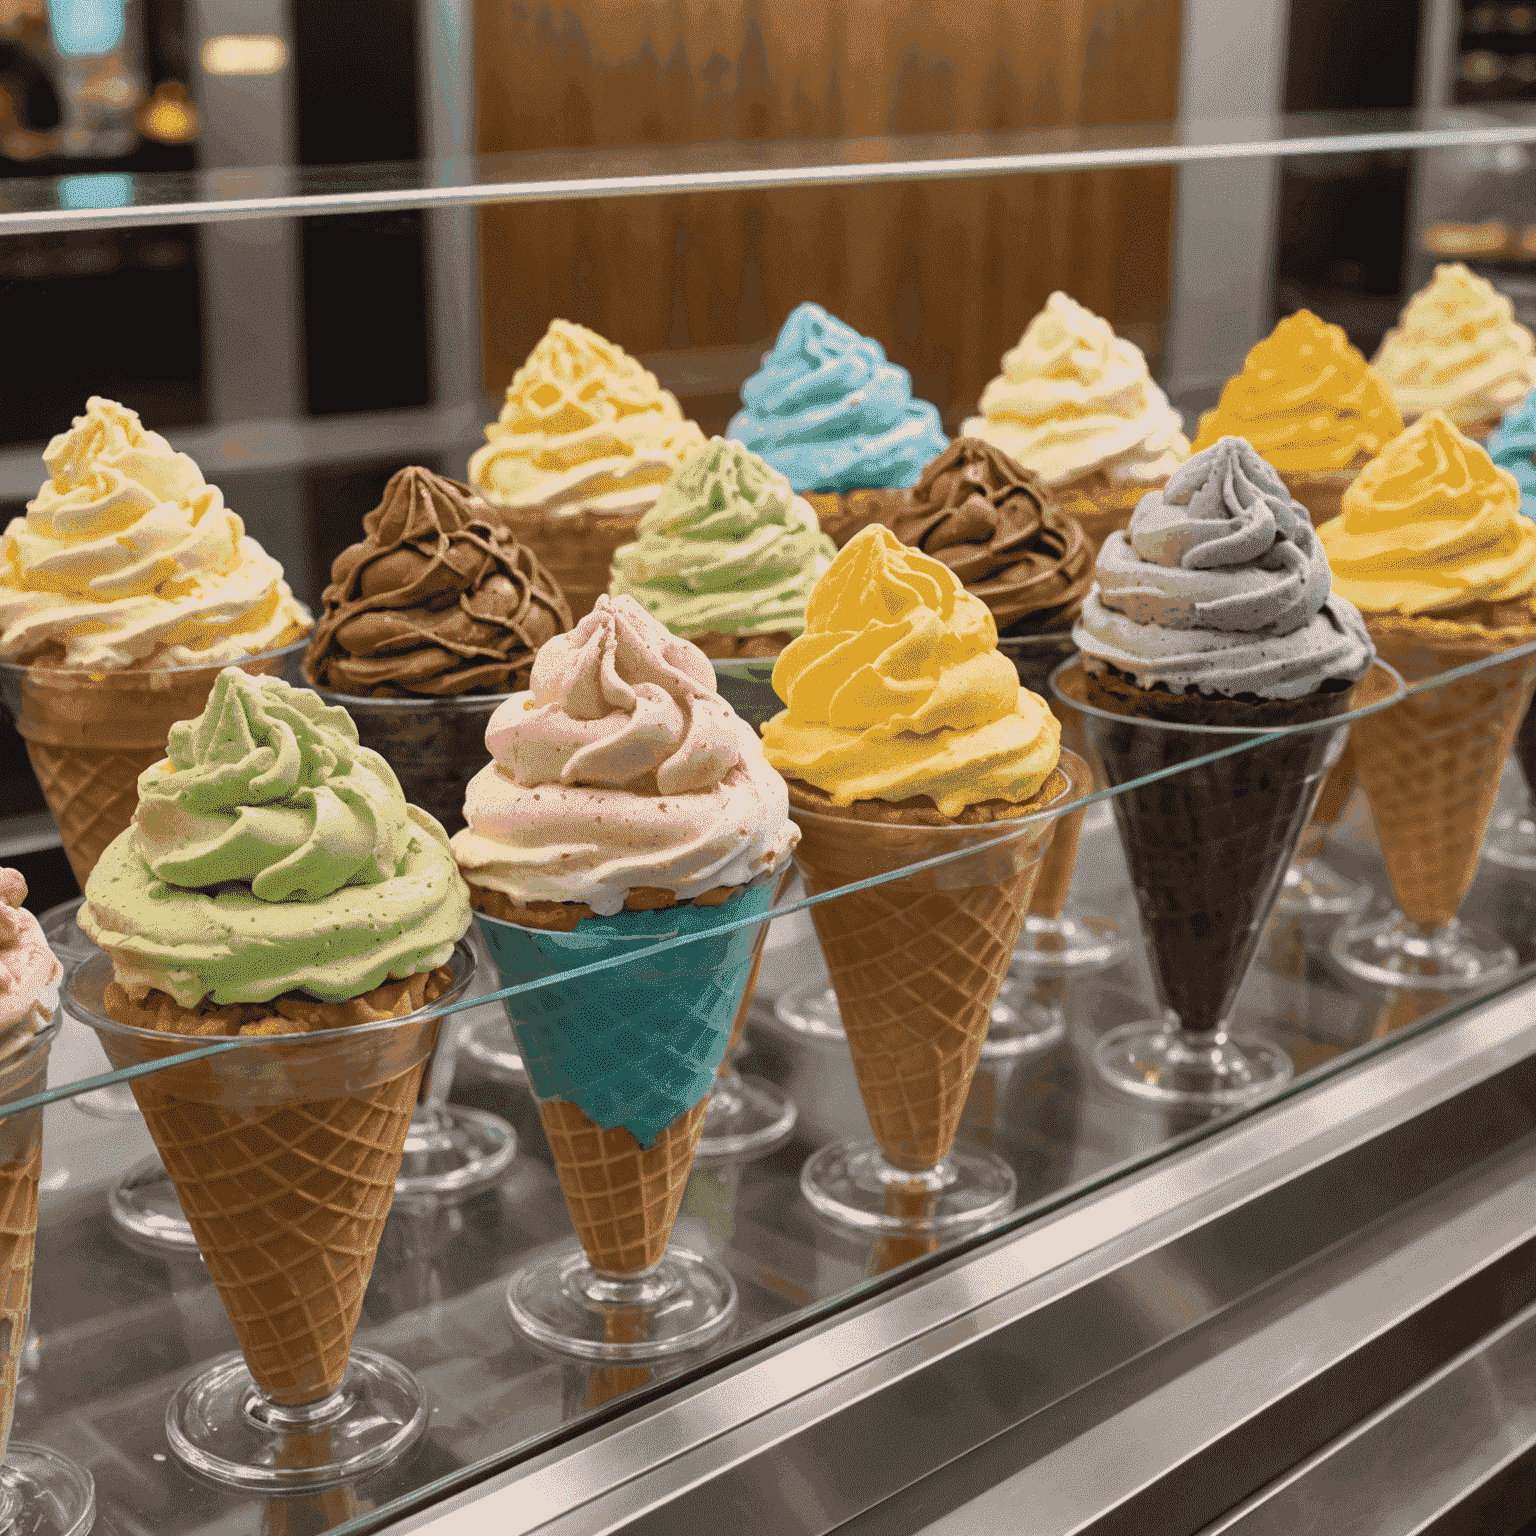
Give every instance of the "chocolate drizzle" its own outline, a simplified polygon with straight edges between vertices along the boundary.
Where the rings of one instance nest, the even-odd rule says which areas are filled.
[[[551,575],[467,486],[412,465],[390,479],[380,504],[362,519],[367,539],[348,548],[336,559],[306,660],[306,670],[315,685],[346,693],[374,696],[497,694],[523,690],[536,651],[547,639],[572,627],[570,607]]]
[[[898,538],[948,566],[972,594],[989,606],[1000,634],[1046,633],[1070,628],[1092,583],[1093,552],[1079,524],[1058,510],[1042,480],[1003,451],[977,438],[958,438],[927,465],[919,481],[889,519]]]

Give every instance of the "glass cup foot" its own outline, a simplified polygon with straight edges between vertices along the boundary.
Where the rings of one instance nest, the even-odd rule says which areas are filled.
[[[273,1404],[259,1392],[239,1352],[218,1357],[176,1391],[166,1409],[166,1431],[172,1453],[188,1468],[217,1482],[245,1489],[274,1492],[326,1486],[358,1478],[398,1459],[424,1432],[431,1416],[420,1387],[409,1371],[387,1356],[355,1347],[338,1391],[317,1403],[294,1408]]]
[[[1295,1072],[1292,1062],[1278,1044],[1258,1036],[1231,1037],[1222,1032],[1203,1035],[1182,1030],[1170,1015],[1119,1027],[1100,1039],[1095,1050],[1096,1067],[1108,1083],[1130,1094],[1167,1104],[1222,1106],[1248,1102],[1288,1082]]]
[[[1352,881],[1335,871],[1320,858],[1297,859],[1288,867],[1282,888],[1275,905],[1276,910],[1294,917],[1345,917],[1368,905],[1374,893],[1368,884]]]
[[[744,1077],[732,1071],[718,1078],[710,1096],[697,1156],[701,1160],[742,1159],[765,1154],[783,1143],[793,1133],[798,1113],[795,1103],[776,1086],[756,1077]]]
[[[1518,964],[1516,952],[1489,930],[1454,919],[1434,930],[1411,923],[1396,910],[1388,918],[1369,924],[1356,924],[1336,930],[1330,942],[1330,954],[1337,965],[1351,976],[1385,987],[1444,990],[1474,989],[1493,983],[1512,973]]]
[[[95,1493],[93,1476],[78,1464],[40,1444],[12,1441],[0,1466],[0,1532],[5,1536],[87,1536],[95,1521]]]
[[[152,1156],[134,1165],[110,1188],[108,1195],[109,1213],[120,1237],[130,1246],[141,1252],[195,1256],[199,1252],[198,1243],[184,1215],[169,1175],[158,1157]]]
[[[1536,822],[1529,807],[1523,812],[1504,811],[1494,818],[1483,845],[1482,856],[1501,866],[1525,871],[1536,870]]]
[[[1127,942],[1118,925],[1108,917],[1078,913],[1070,906],[1055,919],[1031,914],[1027,916],[1011,965],[1027,971],[1068,971],[1081,972],[1107,968],[1119,963],[1126,953]]]
[[[815,1210],[831,1221],[869,1231],[948,1233],[983,1225],[1006,1216],[1014,1206],[1016,1183],[1012,1169],[997,1156],[976,1148],[955,1147],[935,1168],[920,1173],[899,1169],[888,1163],[875,1142],[835,1143],[820,1149],[803,1166],[800,1179],[802,1192]]]
[[[781,1025],[791,1030],[826,1041],[843,1040],[845,1036],[835,992],[828,983],[818,981],[800,985],[782,994],[774,1004],[775,1017]]]
[[[516,1156],[517,1144],[513,1127],[503,1119],[486,1112],[451,1103],[420,1104],[412,1118],[396,1183],[396,1198],[407,1200],[467,1199],[502,1182]]]
[[[458,1055],[474,1062],[489,1076],[501,1082],[522,1086],[528,1085],[528,1077],[509,1022],[504,1016],[477,1019],[464,1026],[458,1040]]]
[[[724,1268],[712,1259],[678,1248],[669,1248],[659,1262],[643,1275],[628,1277],[603,1276],[593,1268],[580,1248],[545,1256],[516,1271],[507,1285],[507,1304],[513,1323],[532,1340],[556,1351],[592,1360],[625,1361],[654,1359],[694,1351],[723,1334],[735,1319],[738,1303],[736,1285]]]

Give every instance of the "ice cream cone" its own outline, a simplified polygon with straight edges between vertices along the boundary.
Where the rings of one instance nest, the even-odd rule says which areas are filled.
[[[133,1091],[225,1307],[256,1385],[273,1403],[296,1407],[317,1402],[337,1390],[347,1369],[352,1339],[392,1196],[424,1063],[435,1045],[442,1007],[458,999],[474,975],[473,954],[460,943],[449,988],[412,1012],[308,1033],[231,1035],[231,1051],[135,1079]],[[112,981],[111,962],[104,955],[80,964],[68,982],[71,1011],[97,1029],[113,1067],[139,1065],[190,1048],[185,1033],[124,1022],[144,1015]],[[321,1022],[389,991],[395,1008],[410,1009],[411,991],[391,982],[349,1003],[311,1005]],[[161,1013],[176,1007],[164,997]]]
[[[1536,683],[1536,656],[1521,655],[1493,664],[1457,682],[1410,695],[1394,707],[1363,718],[1351,728],[1360,781],[1366,793],[1397,905],[1409,922],[1436,929],[1455,917],[1470,887],[1505,762]],[[1367,621],[1379,655],[1412,683],[1497,654],[1511,643],[1511,632],[1480,630],[1477,626],[1372,615]]]
[[[1098,471],[1053,488],[1058,507],[1080,524],[1092,547],[1095,558],[1111,532],[1125,530],[1140,499],[1149,491],[1157,489],[1166,481],[1129,481],[1113,479],[1106,471]]]
[[[615,512],[577,506],[491,507],[491,517],[504,523],[552,575],[569,603],[573,625],[590,613],[599,595],[607,592],[614,551],[636,539],[641,518],[654,500],[654,496],[638,505]]]
[[[1363,460],[1354,467],[1336,471],[1302,472],[1276,470],[1290,495],[1306,509],[1314,529],[1341,514],[1343,495],[1363,465]]]
[[[40,1110],[0,1120],[0,1331],[0,1457],[8,1444],[20,1359],[25,1348],[38,1214],[38,1190],[43,1124]],[[58,1028],[55,1024],[32,1038],[21,1052],[0,1063],[0,1103],[39,1093],[45,1086],[48,1049]]]
[[[539,1111],[554,1158],[563,1194],[583,1249],[594,1270],[603,1275],[630,1276],[646,1272],[662,1258],[677,1217],[701,1135],[707,1105],[703,1100],[668,1125],[650,1146],[642,1148],[631,1132],[621,1126],[604,1132],[574,1104],[557,1101],[541,1102]]]
[[[1053,823],[1047,822],[1002,842],[1011,822],[942,826],[869,821],[808,810],[810,803],[791,780],[791,807],[803,835],[796,857],[809,892],[817,894],[945,853],[971,848],[974,856],[843,896],[812,909],[871,1126],[885,1159],[895,1168],[922,1173],[939,1165],[952,1147],[997,996],[1014,950]],[[1087,765],[1065,752],[1058,769],[1028,806],[1028,814],[1064,803],[1087,790]]]
[[[138,775],[164,757],[170,725],[201,714],[220,667],[125,669],[101,673],[0,663],[0,682],[6,706],[26,743],[31,763],[57,825],[73,871],[82,888],[106,845],[129,825],[136,807]],[[280,674],[288,658],[302,650],[303,641],[289,637],[283,647],[237,663],[250,673]]]

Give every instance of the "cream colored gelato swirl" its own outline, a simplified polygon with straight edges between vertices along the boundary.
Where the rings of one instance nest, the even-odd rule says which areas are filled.
[[[1362,618],[1352,605],[1332,595],[1328,561],[1304,508],[1292,500],[1276,472],[1241,438],[1225,437],[1178,469],[1164,490],[1142,497],[1127,532],[1111,534],[1099,555],[1096,584],[1073,636],[1092,671],[1107,663],[1147,688],[1161,682],[1173,690],[1290,699],[1313,692],[1329,679],[1353,680],[1363,675],[1374,655]]]
[[[499,420],[486,426],[487,443],[469,459],[469,480],[485,499],[498,506],[622,512],[647,507],[685,455],[705,440],[698,426],[684,417],[675,397],[623,349],[583,326],[556,319],[509,384]]]
[[[755,735],[718,696],[712,666],[695,646],[670,634],[631,598],[603,596],[572,632],[547,642],[534,665],[530,693],[512,696],[492,716],[485,738],[494,760],[471,781],[465,801],[466,828],[451,841],[459,866],[472,882],[527,901],[546,900],[589,904],[598,915],[616,914],[633,888],[665,888],[684,901],[720,886],[741,885],[785,863],[797,840],[783,781],[768,765]]]
[[[170,730],[167,760],[142,774],[135,823],[139,853],[152,873],[169,885],[197,890],[239,880],[262,902],[315,901],[347,885],[374,885],[390,877],[403,859],[413,832],[399,783],[383,758],[358,743],[355,727],[344,709],[325,705],[316,694],[230,668],[218,676],[203,714]]]
[[[23,907],[28,888],[23,874],[14,868],[0,869],[0,1060],[15,1053],[52,1020],[58,1005],[62,966],[49,947],[36,917]]]
[[[1181,418],[1148,373],[1144,356],[1134,344],[1116,335],[1109,324],[1059,290],[1053,293],[1002,361],[1003,373],[988,384],[979,402],[979,414],[965,421],[961,434],[995,444],[1054,487],[1103,469],[1114,479],[1152,483],[1165,479],[1191,451]]]
[[[1498,417],[1518,403],[1536,382],[1536,337],[1514,318],[1512,302],[1460,262],[1437,265],[1432,282],[1408,301],[1395,327],[1384,338],[1372,363],[1405,416],[1414,417],[1438,408],[1459,426]]]
[[[173,451],[164,438],[143,428],[136,412],[95,395],[69,431],[53,438],[43,455],[51,476],[21,518],[11,520],[0,546],[0,658],[91,669],[136,666],[220,665],[257,654],[308,629],[308,616],[292,596],[279,564],[260,547],[189,456]]]

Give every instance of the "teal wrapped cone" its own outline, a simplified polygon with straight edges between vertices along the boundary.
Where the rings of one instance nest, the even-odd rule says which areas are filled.
[[[643,1148],[651,1146],[665,1128],[707,1096],[727,1047],[760,934],[759,925],[749,925],[565,983],[556,982],[506,1001],[508,1014],[536,1096],[573,1103],[600,1129],[627,1128]],[[476,913],[481,932],[505,986],[552,977],[674,935],[701,933],[743,916],[768,916],[778,877],[764,875],[720,906],[679,905],[655,911],[629,911],[583,919],[571,933],[526,928]]]

